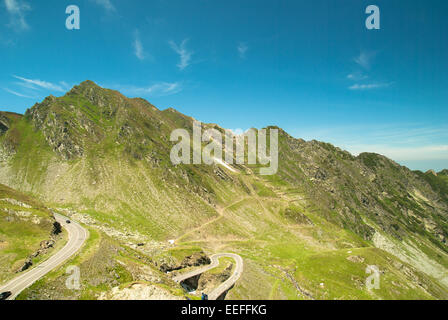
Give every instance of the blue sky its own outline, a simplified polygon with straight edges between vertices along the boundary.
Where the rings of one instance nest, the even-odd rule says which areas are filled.
[[[277,125],[296,137],[330,142],[355,154],[366,151],[381,153],[413,169],[448,168],[448,40],[448,2],[444,0],[417,1],[409,0],[339,0],[288,1],[270,0],[151,0],[50,0],[42,1],[18,0],[0,0],[0,109],[22,113],[49,94],[60,95],[83,80],[90,79],[105,87],[119,90],[128,96],[141,96],[161,109],[173,107],[204,122],[213,122],[232,129]],[[381,9],[381,30],[367,30],[365,26],[365,8],[372,3]],[[81,15],[81,30],[67,30],[65,8],[73,4],[79,6]]]

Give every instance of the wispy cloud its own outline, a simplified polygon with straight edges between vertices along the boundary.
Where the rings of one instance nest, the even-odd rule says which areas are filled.
[[[151,86],[146,89],[147,94],[167,95],[174,94],[179,92],[182,90],[181,85],[177,82],[173,83],[161,82],[163,83],[158,83]]]
[[[19,0],[4,0],[5,6],[8,13],[10,17],[10,22],[9,26],[17,31],[21,31],[29,29],[29,26],[25,18],[26,12],[32,10],[29,4],[23,1]]]
[[[375,52],[362,51],[359,56],[358,56],[352,60],[358,65],[355,71],[347,75],[347,79],[352,81],[352,85],[348,86],[348,89],[354,91],[363,91],[384,88],[391,86],[394,83],[381,80],[371,80],[367,81],[367,79],[370,79],[369,71],[372,65],[372,61],[376,54]]]
[[[136,56],[139,60],[144,60],[145,58],[145,54],[144,49],[142,43],[140,39],[139,33],[140,32],[136,31],[134,37],[134,42],[133,44],[134,48],[134,52]]]
[[[118,85],[120,86],[113,86],[124,93],[129,95],[140,96],[165,96],[172,95],[178,93],[183,89],[181,83],[177,82],[156,82],[146,87],[126,86]]]
[[[347,79],[349,79],[355,81],[359,81],[367,79],[368,77],[367,75],[361,72],[355,72],[347,75]]]
[[[448,145],[432,145],[412,147],[395,147],[386,145],[370,144],[363,144],[359,145],[352,145],[347,147],[353,154],[357,155],[363,152],[373,152],[381,154],[387,157],[397,161],[433,160],[448,160]]]
[[[246,52],[247,52],[249,48],[246,43],[242,42],[240,42],[237,48],[239,55],[241,59],[245,59],[246,57]]]
[[[25,94],[24,94],[11,90],[7,88],[2,88],[6,91],[10,93],[19,97],[33,99],[36,98]]]
[[[376,54],[372,52],[362,51],[359,56],[354,59],[355,63],[356,63],[365,69],[370,69],[372,61],[375,55]]]
[[[370,83],[368,84],[355,84],[349,87],[350,90],[368,90],[382,88],[388,87],[392,84],[390,83]]]
[[[112,4],[111,0],[93,0],[95,3],[101,6],[105,9],[110,12],[112,12],[116,10],[115,6]]]
[[[191,58],[193,54],[193,52],[188,50],[186,47],[186,45],[189,40],[190,39],[184,39],[179,46],[174,41],[170,41],[169,43],[171,47],[180,57],[180,61],[177,65],[180,70],[183,70],[189,66],[191,62]]]
[[[375,123],[373,124],[345,125],[323,128],[309,128],[305,130],[301,130],[299,136],[306,138],[314,138],[325,141],[343,141],[347,144],[351,145],[370,144],[411,145],[415,145],[444,144],[443,142],[448,140],[448,127],[428,125],[423,123],[395,123],[385,124]]]
[[[13,77],[17,79],[22,81],[24,86],[26,86],[31,89],[43,88],[51,91],[64,92],[68,89],[66,85],[62,82],[60,85],[49,82],[36,79],[29,79],[22,77],[14,75]]]

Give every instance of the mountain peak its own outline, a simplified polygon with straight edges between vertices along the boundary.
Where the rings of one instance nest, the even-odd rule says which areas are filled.
[[[83,92],[87,92],[96,91],[102,89],[104,89],[103,88],[99,86],[94,82],[90,80],[86,80],[77,85],[76,85],[66,94],[78,94]]]
[[[82,82],[77,86],[82,87],[87,87],[92,88],[90,87],[100,88],[100,86],[99,86],[94,82],[90,80],[86,80]]]

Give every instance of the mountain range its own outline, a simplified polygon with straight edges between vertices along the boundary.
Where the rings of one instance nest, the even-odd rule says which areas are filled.
[[[0,233],[0,266],[6,276],[0,280],[10,279],[45,240],[53,239],[56,247],[64,242],[64,235],[55,236],[51,228],[56,211],[84,224],[92,234],[81,252],[68,263],[80,266],[82,283],[81,290],[73,292],[64,287],[66,265],[47,275],[21,294],[21,299],[82,299],[183,298],[194,293],[185,293],[180,285],[171,280],[170,274],[207,263],[209,255],[221,252],[235,252],[244,259],[244,273],[226,297],[236,299],[448,299],[448,170],[423,172],[410,170],[379,154],[365,153],[355,156],[328,143],[296,139],[278,127],[267,127],[279,131],[279,172],[270,176],[258,175],[259,165],[201,165],[171,164],[170,153],[174,143],[170,141],[171,131],[181,128],[192,133],[194,119],[173,109],[160,110],[142,98],[128,98],[116,91],[102,88],[91,81],[84,81],[60,97],[50,96],[28,109],[24,115],[7,112],[0,113]],[[222,260],[227,267],[201,276],[197,289],[210,288],[224,279],[233,262]],[[380,273],[380,287],[372,290],[366,284],[368,266],[376,266]],[[21,223],[21,231],[30,241],[17,244],[19,236],[10,223]],[[23,211],[47,219],[48,223],[34,223]],[[224,129],[216,124],[203,124],[204,128]]]

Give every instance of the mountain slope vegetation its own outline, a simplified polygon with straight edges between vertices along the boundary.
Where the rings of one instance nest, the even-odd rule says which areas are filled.
[[[295,139],[276,126],[267,129],[279,129],[279,171],[273,176],[258,176],[258,165],[233,165],[233,171],[221,165],[173,165],[170,160],[170,134],[174,129],[183,128],[192,132],[194,119],[171,109],[161,111],[143,99],[126,97],[116,91],[101,88],[91,81],[85,81],[61,97],[50,97],[28,109],[24,116],[8,113],[0,113],[0,183],[34,196],[51,208],[72,217],[125,246],[146,256],[150,265],[161,269],[179,264],[193,252],[236,252],[245,260],[244,274],[227,297],[244,299],[448,299],[448,208],[446,171],[437,174],[414,172],[381,155],[365,153],[356,157],[327,143]],[[381,272],[381,289],[370,290],[365,286],[366,268],[375,264]],[[111,290],[111,286],[85,287],[87,297],[98,298]],[[203,124],[204,128],[223,129],[214,124]],[[41,288],[47,286],[45,278],[38,284]],[[177,286],[168,281],[164,286]]]
[[[6,186],[0,184],[0,283],[5,282],[13,277],[19,272],[26,270],[44,258],[52,251],[53,247],[60,243],[62,230],[58,226],[51,212],[41,203],[29,197]]]

